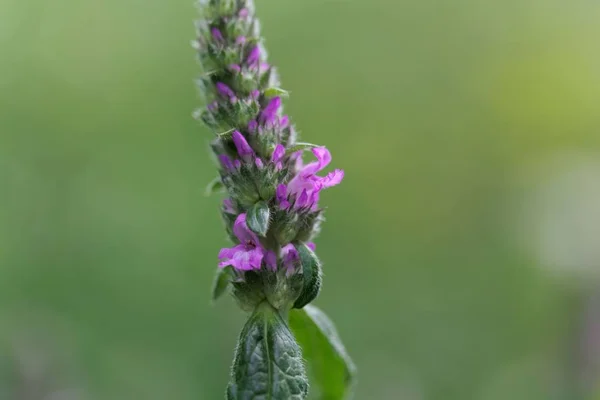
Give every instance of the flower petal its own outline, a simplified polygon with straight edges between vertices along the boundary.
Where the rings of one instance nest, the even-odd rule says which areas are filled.
[[[320,180],[322,187],[322,188],[326,188],[334,186],[340,184],[344,177],[344,171],[340,169],[336,169],[328,174]]]
[[[324,147],[319,147],[311,149],[318,161],[310,163],[303,167],[299,174],[304,176],[308,176],[313,175],[325,168],[332,160],[331,153]]]
[[[255,120],[251,120],[248,124],[248,131],[251,133],[255,133],[257,129],[258,125],[257,121]]]
[[[261,62],[259,68],[259,73],[261,74],[269,70],[271,65],[265,62]]]
[[[279,121],[279,127],[282,129],[284,129],[288,127],[289,125],[289,117],[286,115],[285,115],[281,117]]]
[[[211,31],[212,36],[216,41],[220,41],[220,42],[224,41],[224,38],[222,34],[218,28],[212,28]]]
[[[231,248],[222,248],[219,253],[218,257],[220,261],[218,265],[221,269],[226,266],[231,265],[235,267],[236,262],[235,261],[236,257],[240,258],[238,254],[246,252],[245,248],[246,247],[240,244],[235,246]]]
[[[282,247],[282,254],[283,264],[289,273],[293,272],[297,263],[299,260],[299,254],[294,245],[290,243],[290,244]]]
[[[219,93],[220,94],[225,97],[235,98],[235,94],[231,88],[225,84],[221,82],[217,82],[216,84],[216,88]]]
[[[285,149],[283,145],[282,144],[278,144],[275,148],[273,152],[271,161],[275,164],[279,163],[281,161],[285,154]]]
[[[260,58],[260,50],[259,46],[254,46],[256,47],[253,47],[249,54],[247,58],[246,63],[250,66],[257,64]]]
[[[256,248],[248,251],[238,252],[234,255],[231,266],[232,265],[237,269],[244,270],[261,269],[262,261],[264,257],[264,252],[261,248]]]
[[[210,103],[207,105],[208,112],[209,111],[212,113],[216,112],[218,109],[218,102],[216,101],[214,101]]]
[[[241,67],[239,65],[235,64],[230,64],[228,67],[229,70],[236,73],[240,73],[241,71]]]
[[[218,158],[223,167],[228,170],[232,170],[234,167],[234,166],[230,157],[224,154],[222,154],[218,156]]]
[[[296,199],[295,204],[295,208],[301,208],[305,207],[308,203],[309,201],[309,197],[308,193],[306,189],[304,189],[301,193],[299,197]]]
[[[278,97],[274,97],[268,104],[262,112],[260,118],[262,123],[268,122],[269,121],[273,121],[275,116],[279,110],[281,106],[281,99],[278,95]]]
[[[225,248],[220,251],[219,257],[222,261],[218,265],[222,268],[229,265],[233,266],[236,269],[245,271],[247,270],[260,269],[261,267],[264,256],[264,250],[258,247],[248,250],[245,245],[240,244],[232,248]]]
[[[233,257],[237,250],[237,246],[238,247],[242,245],[238,245],[231,248],[222,248],[219,253],[217,257],[221,260],[224,260],[229,259]]]
[[[223,201],[223,211],[230,214],[235,214],[236,212],[232,200],[229,198],[225,198]]]
[[[282,201],[287,200],[287,188],[285,184],[280,184],[277,186],[276,193],[276,197],[277,201],[281,203]]]
[[[252,149],[243,135],[238,131],[234,131],[232,135],[233,140],[239,155],[243,157],[255,154],[254,153],[253,149]]]
[[[299,173],[289,182],[288,187],[288,193],[298,195],[303,191],[312,192],[316,190],[320,190],[319,177],[312,175],[305,176]]]
[[[308,202],[308,205],[310,205],[312,211],[317,211],[318,207],[318,203],[320,195],[319,194],[319,190],[315,190],[311,195]]]
[[[274,272],[277,268],[277,258],[276,253],[270,250],[268,251],[267,251],[264,259],[265,261],[266,266]]]
[[[234,221],[233,231],[235,235],[240,241],[243,245],[244,243],[249,242],[258,247],[262,247],[259,240],[255,233],[250,230],[247,226],[246,221],[246,213],[241,213],[237,218],[235,222]]]

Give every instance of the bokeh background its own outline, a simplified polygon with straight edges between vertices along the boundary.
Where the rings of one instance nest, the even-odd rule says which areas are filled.
[[[280,67],[284,88],[292,92],[286,106],[306,141],[328,145],[334,155],[334,166],[346,169],[345,182],[323,195],[328,220],[317,243],[325,268],[324,289],[316,303],[334,319],[359,370],[357,400],[567,400],[600,398],[600,49],[600,3],[593,0],[256,0],[272,62]],[[190,116],[202,104],[192,82],[200,71],[190,44],[197,15],[191,0],[0,0],[0,400],[222,399],[235,343],[245,317],[228,298],[212,306],[208,296],[219,249],[227,244],[218,211],[220,196],[203,197],[204,187],[217,173],[207,152],[210,133]]]

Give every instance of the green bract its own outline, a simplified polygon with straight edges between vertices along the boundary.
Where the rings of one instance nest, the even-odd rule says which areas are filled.
[[[270,212],[269,205],[263,201],[259,201],[247,211],[247,223],[249,228],[253,231],[261,236],[265,237],[269,227],[270,219]]]
[[[294,304],[294,308],[302,308],[316,298],[321,288],[322,279],[322,275],[320,263],[316,255],[306,244],[302,243],[295,245],[299,255],[302,268],[303,284],[302,292]]]
[[[233,268],[229,266],[224,268],[219,268],[215,276],[213,284],[212,292],[212,296],[213,302],[219,298],[226,292],[229,285],[234,275]]]

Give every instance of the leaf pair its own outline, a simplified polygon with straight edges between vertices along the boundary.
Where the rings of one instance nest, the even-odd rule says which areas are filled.
[[[305,400],[308,392],[308,382],[300,348],[282,317],[268,302],[263,302],[257,308],[247,322],[243,329],[239,339],[232,368],[232,375],[226,394],[228,400]]]
[[[278,311],[266,302],[262,302],[256,309],[244,327],[239,339],[232,370],[232,377],[227,389],[227,400],[305,400],[308,395],[308,382],[302,358],[301,345],[311,378],[311,398],[321,400],[346,400],[350,395],[355,369],[332,323],[323,312],[313,306],[307,306],[300,310],[291,310],[289,328]]]

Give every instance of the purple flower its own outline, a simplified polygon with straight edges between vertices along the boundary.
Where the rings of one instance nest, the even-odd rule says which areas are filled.
[[[301,193],[297,198],[295,202],[295,208],[302,208],[308,205],[309,203],[309,197],[308,193],[306,189],[303,189]]]
[[[223,201],[223,211],[229,214],[236,214],[236,211],[233,205],[233,203],[231,199],[229,198],[225,198]]]
[[[342,180],[344,176],[343,170],[337,169],[323,177],[317,176],[316,173],[324,169],[331,162],[331,153],[324,147],[319,147],[312,150],[317,160],[302,167],[295,176],[289,183],[287,187],[287,194],[296,196],[295,208],[311,207],[316,209],[319,198],[319,192],[323,189],[339,184]]]
[[[300,174],[305,176],[312,175],[320,171],[326,167],[330,163],[332,159],[331,154],[325,147],[319,147],[311,149],[317,160],[308,164],[304,166]]]
[[[299,254],[297,250],[294,245],[290,243],[290,244],[283,246],[281,250],[281,255],[284,267],[287,271],[288,276],[295,272],[296,266],[299,264],[300,260]],[[316,247],[313,242],[310,242],[305,245],[314,251]]]
[[[222,248],[218,256],[220,261],[218,265],[222,268],[229,265],[236,269],[244,271],[249,270],[255,270],[260,269],[266,252],[255,233],[250,230],[246,224],[246,214],[242,213],[237,218],[233,227],[233,232],[241,243],[231,248]],[[272,256],[269,256],[270,261],[272,261]]]
[[[260,122],[264,124],[268,122],[273,123],[281,105],[281,97],[274,97],[265,108],[261,113],[260,118]]]
[[[246,19],[248,17],[249,13],[249,12],[248,8],[242,8],[239,12],[238,14],[241,19]]]
[[[254,154],[253,150],[243,135],[238,131],[233,131],[233,140],[239,155],[246,161],[249,161]]]
[[[289,117],[286,115],[285,115],[281,117],[279,121],[279,125],[281,129],[285,129],[289,124]]]
[[[297,170],[299,170],[302,168],[303,164],[302,155],[302,151],[298,151],[293,153],[292,153],[289,158],[294,164],[294,168]]]
[[[276,190],[276,197],[277,201],[280,206],[281,209],[287,209],[291,206],[288,200],[287,190],[287,186],[284,184],[279,184]]]
[[[239,65],[235,64],[230,64],[228,67],[229,70],[236,73],[240,73],[241,71],[241,67]]]
[[[257,66],[260,58],[260,50],[259,46],[254,46],[256,47],[253,47],[248,56],[246,60],[247,65],[252,66]]]
[[[296,265],[300,260],[298,252],[292,243],[282,247],[282,255],[283,265],[286,269],[288,275],[291,275],[295,270]]]
[[[331,172],[324,177],[323,177],[321,181],[322,185],[322,188],[326,188],[334,186],[340,184],[343,179],[344,175],[344,171],[340,169],[337,169],[332,172]]]
[[[282,160],[285,154],[285,149],[283,145],[282,144],[278,144],[275,148],[273,152],[271,162],[275,165],[278,170],[282,169]]]
[[[225,169],[230,171],[234,169],[234,165],[230,157],[224,154],[222,154],[218,156],[218,158],[221,164]]]
[[[258,169],[262,169],[264,166],[264,165],[263,161],[259,158],[257,158],[259,157],[255,158],[255,164]]]
[[[270,65],[268,63],[264,62],[260,64],[259,69],[259,73],[261,74],[269,70],[270,69]]]
[[[277,257],[274,251],[268,250],[264,258],[266,266],[273,271],[276,271],[277,267]]]
[[[242,45],[246,43],[246,37],[244,36],[238,36],[235,41],[235,44],[238,45]]]
[[[256,120],[251,120],[248,124],[248,129],[250,133],[256,133],[258,126],[258,124]]]
[[[231,99],[236,97],[235,94],[231,88],[225,84],[221,82],[217,82],[216,84],[216,88],[220,95],[221,95],[225,97],[229,97]]]
[[[216,41],[220,42],[224,42],[224,38],[222,34],[218,28],[212,28],[211,31],[212,36]]]
[[[212,113],[216,112],[218,109],[218,102],[216,101],[214,101],[210,103],[207,105],[208,112],[209,111]]]

